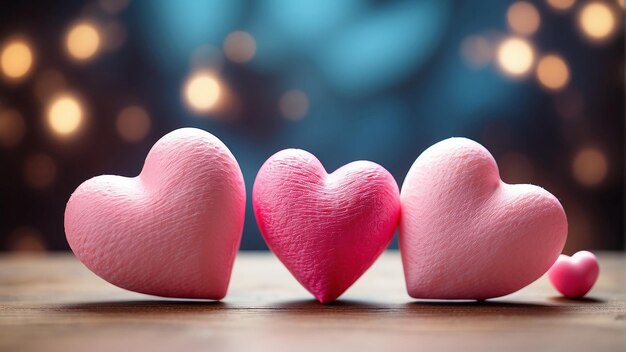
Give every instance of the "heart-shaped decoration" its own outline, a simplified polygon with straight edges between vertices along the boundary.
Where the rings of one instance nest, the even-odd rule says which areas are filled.
[[[548,277],[550,281],[557,290],[566,297],[577,298],[585,296],[591,289],[597,280],[599,273],[599,265],[597,259],[593,253],[586,251],[579,251],[571,257],[564,255],[560,255],[548,272]]]
[[[485,299],[507,295],[524,287],[538,278],[550,268],[563,248],[567,235],[567,222],[565,212],[557,199],[544,189],[531,185],[510,185],[501,181],[495,160],[483,146],[466,138],[451,138],[433,145],[421,154],[410,169],[401,190],[402,213],[400,224],[400,246],[408,293],[415,298],[446,299]]]
[[[279,152],[268,159],[258,172],[253,189],[253,206],[259,228],[269,247],[300,283],[322,303],[330,302],[336,299],[356,281],[373,263],[388,245],[397,226],[400,208],[398,186],[393,177],[382,166],[366,161],[357,161],[346,165],[328,175],[321,163],[311,154],[302,150],[288,149]]]
[[[131,178],[108,175],[95,177],[82,183],[71,196],[65,211],[65,228],[67,240],[76,256],[92,271],[112,284],[136,292],[167,297],[221,299],[226,293],[235,256],[239,246],[243,226],[245,207],[245,190],[243,177],[237,162],[226,146],[216,137],[200,129],[182,128],[167,134],[152,147],[139,176]]]

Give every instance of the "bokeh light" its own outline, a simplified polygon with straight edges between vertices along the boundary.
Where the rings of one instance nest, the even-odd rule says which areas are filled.
[[[131,142],[136,142],[142,140],[149,133],[151,122],[148,114],[141,106],[130,106],[123,109],[117,117],[116,126],[118,134],[125,140]]]
[[[487,65],[493,59],[493,49],[491,44],[487,38],[477,35],[472,35],[463,40],[461,47],[461,54],[466,64],[473,68],[481,68]]]
[[[309,108],[309,101],[306,94],[299,90],[289,90],[282,95],[279,101],[279,107],[280,111],[284,117],[290,120],[299,120],[305,116]]]
[[[24,165],[24,177],[28,186],[35,189],[42,189],[50,187],[55,181],[57,173],[57,166],[53,159],[49,156],[42,153],[34,154],[26,158]]]
[[[56,134],[62,136],[68,136],[75,133],[79,129],[83,122],[84,116],[84,110],[79,100],[74,96],[70,94],[63,94],[58,96],[51,101],[47,110],[47,120],[49,128]]]
[[[552,55],[547,55],[541,58],[537,66],[537,78],[541,85],[551,90],[558,90],[563,88],[569,81],[570,73],[568,66],[564,59],[557,55],[550,54]]]
[[[512,4],[507,11],[507,22],[510,28],[516,33],[524,35],[530,35],[536,32],[540,25],[540,16],[538,11],[534,5],[525,1],[519,1]]]
[[[15,147],[22,139],[26,130],[26,126],[23,117],[18,111],[10,109],[4,109],[0,108],[0,144],[4,147]]]
[[[580,11],[578,19],[579,25],[583,32],[589,39],[596,40],[603,40],[610,36],[614,31],[616,24],[616,19],[612,11],[607,4],[600,2],[593,2],[585,5]]]
[[[585,186],[595,186],[601,183],[606,177],[608,169],[608,162],[606,157],[603,152],[596,148],[588,147],[589,148],[584,148],[577,153],[573,162],[572,167],[574,178],[581,184]]]
[[[547,3],[554,8],[561,11],[566,10],[570,8],[574,5],[575,1],[576,0],[547,0]]]
[[[46,250],[46,246],[43,235],[37,230],[31,227],[25,226],[21,226],[10,232],[7,238],[7,246],[10,251],[14,253],[44,253]]]
[[[618,4],[623,8],[625,7],[625,0],[617,0]]]
[[[73,26],[69,31],[66,38],[66,47],[70,55],[77,60],[86,60],[92,58],[97,52],[101,44],[101,36],[98,29],[93,23],[87,22],[82,22]]]
[[[232,61],[238,63],[244,63],[249,61],[253,58],[256,51],[256,43],[253,37],[249,33],[242,31],[236,31],[229,34],[224,41],[224,52],[227,58]]]
[[[18,40],[13,40],[4,45],[1,51],[0,58],[0,64],[1,70],[4,76],[9,79],[19,79],[28,74],[32,67],[34,58],[33,57],[33,51],[29,43],[22,39]]]
[[[500,68],[507,74],[513,76],[522,76],[529,72],[533,64],[535,55],[532,46],[524,39],[512,37],[502,41],[497,50],[497,61]]]
[[[207,112],[213,109],[216,105],[221,95],[221,87],[220,83],[213,73],[200,71],[202,72],[193,73],[187,80],[184,86],[184,99],[189,107],[194,111],[199,112]]]

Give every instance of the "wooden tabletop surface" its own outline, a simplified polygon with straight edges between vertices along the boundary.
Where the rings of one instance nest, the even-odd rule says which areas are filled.
[[[268,253],[242,252],[237,258],[228,296],[221,302],[164,299],[129,292],[110,285],[90,272],[69,253],[38,257],[0,255],[0,351],[133,351],[137,350],[194,351],[250,350],[255,351],[369,351],[439,351],[443,350],[482,351],[626,351],[626,299],[625,294],[626,256],[622,253],[600,253],[601,274],[597,283],[586,300],[570,300],[561,298],[544,277],[513,295],[483,302],[451,302],[414,300],[406,295],[399,254],[391,251],[384,254],[370,270],[334,304],[320,305],[296,282],[274,256]]]

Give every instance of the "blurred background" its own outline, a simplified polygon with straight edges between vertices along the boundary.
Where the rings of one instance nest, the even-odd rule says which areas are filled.
[[[485,145],[496,158],[505,182],[539,184],[559,197],[568,215],[570,231],[565,253],[586,249],[624,250],[624,1],[544,0],[540,1],[300,0],[228,1],[210,0],[71,0],[63,1],[4,1],[0,6],[0,242],[1,250],[39,252],[68,249],[63,230],[64,207],[72,191],[84,180],[100,174],[137,175],[152,144],[169,131],[186,125],[205,129],[222,139],[239,161],[246,181],[248,200],[242,249],[266,249],[256,225],[249,197],[257,170],[270,155],[284,148],[298,147],[316,154],[329,172],[348,162],[361,159],[373,160],[391,171],[400,185],[415,158],[431,144],[452,136],[467,136]]]

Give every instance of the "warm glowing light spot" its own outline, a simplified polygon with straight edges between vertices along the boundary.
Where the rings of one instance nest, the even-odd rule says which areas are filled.
[[[66,42],[67,50],[71,56],[79,60],[85,60],[94,56],[97,52],[101,43],[101,39],[99,31],[93,24],[87,23],[80,23],[71,28],[67,35]]]
[[[7,239],[7,247],[11,252],[26,253],[30,255],[34,253],[43,253],[46,249],[44,238],[40,232],[33,228],[24,226],[17,228],[10,233]]]
[[[57,172],[57,168],[56,164],[52,158],[45,154],[34,154],[27,158],[24,165],[24,176],[27,184],[31,187],[37,189],[43,189],[52,185],[55,180]]]
[[[136,142],[141,140],[149,133],[151,122],[148,113],[142,108],[138,106],[130,106],[123,109],[118,116],[116,123],[116,127],[119,135],[125,140],[131,142]]]
[[[581,184],[585,186],[594,186],[600,184],[606,177],[608,169],[608,163],[605,155],[599,150],[595,148],[585,148],[578,152],[574,159],[573,166],[573,174],[576,180]]]
[[[305,93],[299,90],[291,90],[284,93],[280,99],[279,104],[279,108],[284,117],[291,120],[298,120],[304,117],[308,110],[309,106],[309,102],[307,97]]]
[[[623,8],[625,7],[625,0],[617,0],[618,4]]]
[[[500,67],[504,72],[513,76],[521,76],[527,73],[531,68],[534,61],[534,51],[530,44],[525,40],[518,38],[510,38],[503,41],[500,45],[497,51],[497,60]]]
[[[571,8],[573,4],[574,6],[575,0],[547,0],[548,4],[554,8],[558,10],[566,10],[570,8]]]
[[[570,74],[567,63],[560,57],[556,55],[546,55],[538,63],[536,72],[538,81],[545,87],[552,90],[558,90],[564,87],[568,83]]]
[[[28,43],[20,40],[10,42],[3,47],[0,56],[0,66],[4,75],[10,79],[16,79],[21,78],[29,72],[33,63],[33,53]]]
[[[19,112],[15,110],[0,110],[0,145],[7,147],[14,147],[21,141],[25,133],[26,128],[24,120]]]
[[[523,35],[529,35],[534,33],[538,30],[540,23],[540,19],[539,12],[533,4],[523,1],[519,1],[512,4],[507,11],[507,21],[509,26],[513,31]]]
[[[256,44],[254,38],[249,33],[242,31],[236,31],[229,34],[224,41],[224,52],[227,58],[236,63],[244,63],[250,61],[254,56],[256,49]]]
[[[47,113],[47,118],[48,124],[54,133],[62,136],[66,136],[74,133],[78,130],[82,123],[84,113],[80,103],[76,98],[70,95],[63,95],[54,99],[50,104]]]
[[[195,73],[197,74],[192,74],[185,84],[184,89],[184,97],[190,108],[199,112],[205,112],[211,110],[217,104],[221,94],[221,89],[220,84],[216,78],[210,73]]]
[[[593,3],[586,4],[579,13],[578,22],[584,34],[592,40],[601,40],[609,36],[615,28],[616,22],[615,16],[609,7],[605,3],[597,2],[591,2]]]
[[[461,54],[465,61],[470,67],[479,68],[483,67],[489,63],[492,59],[493,54],[493,50],[492,46],[488,40],[481,36],[474,35],[466,38],[461,45]]]

